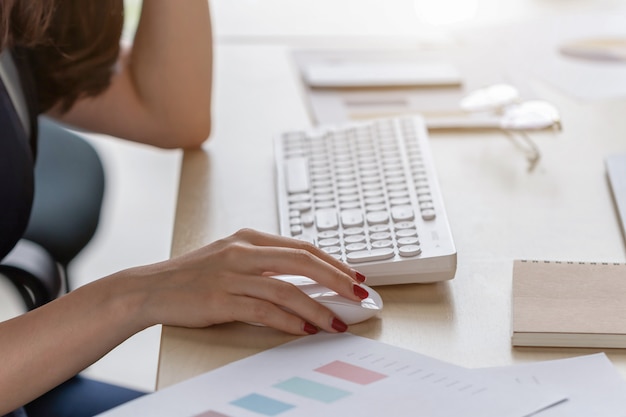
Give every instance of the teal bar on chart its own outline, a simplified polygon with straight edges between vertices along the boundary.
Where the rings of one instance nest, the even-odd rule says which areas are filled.
[[[258,394],[251,394],[233,401],[230,403],[232,404],[256,413],[269,416],[275,416],[279,414],[295,407],[294,405],[286,403]]]
[[[273,386],[275,387],[294,394],[326,403],[331,403],[345,397],[350,395],[350,392],[324,384],[298,377],[294,377]]]

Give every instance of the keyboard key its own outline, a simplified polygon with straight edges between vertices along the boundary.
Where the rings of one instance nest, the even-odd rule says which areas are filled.
[[[387,223],[389,219],[389,214],[385,211],[378,211],[376,212],[371,212],[366,214],[367,223],[371,225],[379,224],[383,223]]]
[[[289,209],[296,210],[302,212],[308,211],[312,208],[311,203],[303,201],[303,202],[292,203],[289,207],[291,208]]]
[[[345,229],[344,228],[343,233],[345,236],[354,235],[360,235],[365,233],[364,229],[361,227],[355,227],[351,228]]]
[[[352,243],[347,245],[346,247],[346,251],[348,252],[363,251],[367,249],[367,244],[363,243],[364,242],[360,242],[358,243]]]
[[[401,256],[408,257],[419,255],[421,253],[421,249],[420,246],[416,245],[407,245],[405,246],[401,246],[399,249],[399,253]]]
[[[391,248],[383,248],[379,249],[374,249],[367,251],[360,251],[348,253],[346,256],[348,262],[356,263],[363,262],[379,260],[392,259],[395,255],[395,251]]]
[[[419,245],[419,240],[416,236],[412,236],[410,237],[401,237],[397,239],[397,242],[399,246],[418,245]]]
[[[318,238],[321,239],[335,238],[339,236],[339,232],[336,230],[326,230],[328,231],[323,231],[318,233]]]
[[[287,189],[289,194],[304,193],[308,192],[310,187],[308,172],[307,158],[301,157],[287,159],[285,163],[286,167],[286,181]]]
[[[299,225],[295,226],[291,226],[290,228],[291,236],[296,236],[302,234],[303,230],[303,228]]]
[[[425,209],[427,210],[422,210],[421,214],[423,219],[428,221],[430,220],[434,220],[436,216],[436,215],[435,211],[431,209]]]
[[[382,240],[388,240],[391,238],[391,234],[388,232],[376,232],[378,233],[373,233],[370,235],[370,239],[373,241]]]
[[[311,227],[314,223],[314,216],[310,214],[305,214],[301,216],[302,225],[306,227]]]
[[[410,228],[406,228],[408,229],[400,229],[395,232],[396,237],[402,239],[400,238],[411,237],[417,237],[417,230]]]
[[[329,238],[325,239],[320,239],[318,242],[318,246],[321,247],[326,247],[337,246],[341,243],[340,242],[338,238]]]
[[[353,235],[348,235],[344,237],[344,242],[347,244],[358,243],[365,242],[366,238],[365,235],[361,234],[357,234]]]
[[[414,229],[416,226],[414,222],[410,221],[406,221],[402,222],[399,222],[394,225],[394,227],[396,230],[407,229]]]
[[[393,246],[393,242],[390,240],[378,240],[373,242],[372,242],[371,246],[373,247],[371,248],[390,248]]]
[[[328,246],[322,248],[323,251],[329,254],[340,254],[341,252],[341,248],[337,246]]]
[[[362,226],[364,222],[363,214],[361,210],[345,210],[340,213],[341,219],[341,223],[344,228],[357,227]]]
[[[394,222],[400,222],[409,220],[413,220],[414,216],[414,212],[412,206],[396,206],[391,208],[391,215]]]
[[[316,211],[315,216],[315,222],[316,226],[319,231],[332,230],[338,229],[338,223],[336,210],[332,209],[322,209]]]

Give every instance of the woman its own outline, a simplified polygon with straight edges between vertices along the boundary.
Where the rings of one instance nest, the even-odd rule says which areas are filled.
[[[211,28],[207,0],[151,0],[144,3],[132,49],[120,50],[119,43],[123,18],[122,0],[1,0],[0,7],[0,191],[7,201],[0,206],[0,258],[4,257],[24,232],[32,199],[32,172],[36,141],[36,114],[44,113],[78,127],[164,148],[198,148],[209,137],[211,97]],[[315,334],[318,330],[341,333],[348,327],[325,308],[290,285],[267,277],[273,274],[307,275],[352,300],[364,298],[363,276],[309,244],[246,229],[185,255],[159,263],[133,268],[99,279],[23,316],[0,323],[0,416],[24,405],[71,378],[133,334],[155,324],[191,327],[203,327],[231,321],[258,322],[297,335]]]

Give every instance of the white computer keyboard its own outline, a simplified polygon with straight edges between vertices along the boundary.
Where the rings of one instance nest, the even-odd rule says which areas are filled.
[[[422,118],[410,116],[376,120],[316,128],[311,130],[284,132],[275,139],[275,161],[277,172],[277,196],[281,234],[309,241],[363,273],[367,278],[368,285],[436,282],[453,278],[456,270],[456,251],[439,187],[429,145],[427,132]]]

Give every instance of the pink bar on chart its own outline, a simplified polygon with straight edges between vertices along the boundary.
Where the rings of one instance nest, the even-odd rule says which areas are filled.
[[[315,371],[342,379],[362,385],[366,385],[377,381],[386,378],[386,375],[341,361],[335,361],[314,370]]]

